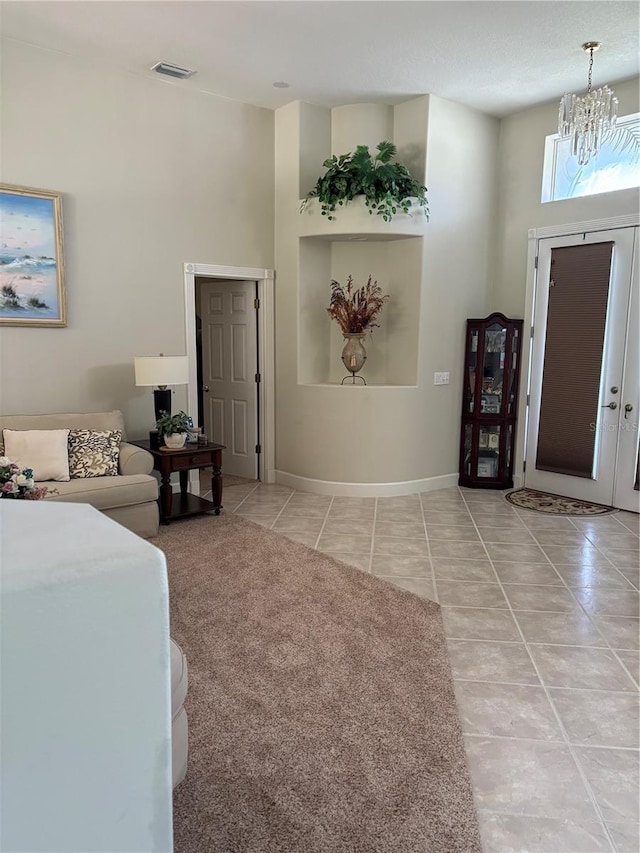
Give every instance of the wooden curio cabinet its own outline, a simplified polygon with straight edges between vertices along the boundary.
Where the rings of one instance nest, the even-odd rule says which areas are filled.
[[[467,321],[465,362],[463,388],[459,485],[478,488],[508,489],[513,487],[513,465],[523,320],[511,320],[497,312],[483,319],[471,319]]]

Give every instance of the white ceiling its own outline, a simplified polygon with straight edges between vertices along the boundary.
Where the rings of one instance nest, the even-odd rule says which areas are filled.
[[[594,86],[624,80],[639,74],[640,4],[634,0],[452,0],[440,2],[421,0],[286,0],[219,1],[215,0],[142,0],[127,2],[97,0],[33,2],[6,0],[0,4],[2,34],[8,37],[90,59],[95,64],[153,76],[163,83],[199,90],[272,109],[297,99],[331,107],[355,102],[397,103],[419,94],[432,93],[499,117],[560,96],[565,91],[582,91],[586,88],[588,57],[579,47],[587,40],[600,40],[604,47],[594,56]],[[148,70],[159,59],[198,70],[190,80],[171,81]],[[289,89],[273,88],[274,81],[287,81]]]

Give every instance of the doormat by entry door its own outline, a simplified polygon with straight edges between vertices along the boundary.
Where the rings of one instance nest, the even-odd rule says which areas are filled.
[[[617,512],[615,508],[581,500],[556,495],[527,488],[523,488],[509,493],[505,495],[506,500],[515,506],[544,513],[568,516],[586,516],[607,514]]]

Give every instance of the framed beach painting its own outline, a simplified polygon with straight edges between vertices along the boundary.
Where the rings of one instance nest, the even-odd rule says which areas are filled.
[[[66,326],[63,254],[61,194],[57,192],[0,184],[0,326]]]

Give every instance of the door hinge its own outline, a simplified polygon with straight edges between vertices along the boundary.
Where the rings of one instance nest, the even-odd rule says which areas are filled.
[[[526,405],[529,406],[530,404],[530,396],[528,393],[526,400]]]
[[[535,257],[534,267],[537,271],[538,267],[538,256]]]
[[[261,446],[262,445],[258,444],[255,446],[255,450],[256,454],[261,454]]]
[[[524,461],[523,464],[523,473],[526,472],[526,461]]]
[[[258,310],[260,307],[260,300],[257,298],[255,298],[253,303],[254,305],[254,309]]]
[[[256,373],[255,376],[255,383],[260,383],[261,381],[261,375],[260,373]]]
[[[530,338],[533,338],[534,336],[534,326],[532,326],[530,332]]]

